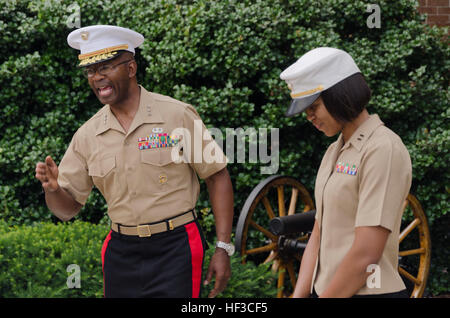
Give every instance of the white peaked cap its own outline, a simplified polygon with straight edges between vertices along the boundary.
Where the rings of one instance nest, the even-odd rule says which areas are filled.
[[[86,66],[105,61],[116,57],[118,52],[124,50],[135,53],[135,48],[139,46],[143,43],[144,39],[143,35],[132,30],[122,27],[107,25],[95,25],[85,27],[75,30],[68,35],[67,40],[68,43],[72,48],[80,50],[79,60],[81,61],[79,66]]]
[[[291,65],[280,74],[280,78],[286,82],[291,91],[292,102],[285,115],[289,117],[304,111],[308,107],[320,96],[321,92],[329,88],[348,77],[356,73],[360,73],[359,69],[350,55],[344,51],[339,49],[327,47],[320,47],[309,51],[299,58],[295,63]]]

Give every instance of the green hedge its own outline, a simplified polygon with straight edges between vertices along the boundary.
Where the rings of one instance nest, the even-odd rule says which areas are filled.
[[[194,105],[208,126],[222,129],[242,127],[266,128],[275,127],[280,129],[280,174],[295,176],[312,191],[316,172],[325,149],[333,141],[320,134],[300,116],[286,119],[284,112],[289,102],[289,95],[285,83],[279,79],[280,72],[308,50],[320,46],[332,46],[344,49],[352,55],[366,77],[373,92],[373,98],[368,108],[370,112],[379,114],[384,122],[401,136],[410,152],[413,164],[413,179],[412,192],[416,194],[427,214],[432,234],[433,252],[429,289],[433,294],[448,291],[448,266],[450,262],[445,229],[449,228],[449,116],[449,46],[443,40],[446,30],[426,26],[417,11],[417,0],[377,1],[381,9],[381,28],[367,28],[366,21],[370,13],[366,12],[367,2],[338,0],[195,1],[81,0],[71,2],[56,0],[0,0],[0,48],[4,53],[0,58],[1,107],[0,112],[0,217],[10,224],[28,224],[52,219],[46,207],[39,184],[34,178],[35,163],[50,154],[59,162],[75,130],[99,109],[99,104],[76,65],[77,53],[67,45],[69,6],[76,2],[80,5],[81,25],[112,24],[128,27],[142,33],[146,39],[136,56],[139,66],[138,80],[150,90],[177,98]],[[229,168],[235,190],[236,218],[247,196],[259,181],[268,176],[260,174],[260,164],[230,163]],[[103,219],[106,209],[105,202],[95,190],[77,219],[96,223]],[[198,205],[200,209],[209,207],[207,194],[202,183],[202,192]]]
[[[0,295],[7,298],[46,297],[103,297],[103,283],[101,253],[102,243],[109,231],[108,226],[79,221],[68,223],[61,223],[57,225],[46,222],[31,226],[25,225],[12,227],[0,220],[0,286]],[[274,277],[269,268],[270,265],[256,266],[251,263],[244,265],[240,263],[240,256],[232,256],[232,276],[225,291],[217,297],[223,298],[250,297],[275,297],[276,291]],[[73,276],[75,272],[67,267],[72,264],[78,265],[80,270],[80,288],[69,288],[75,281]],[[214,249],[214,245],[206,252],[204,274]],[[207,297],[208,293],[214,285],[214,280],[202,290],[202,296]]]
[[[17,226],[10,228],[2,221],[0,225],[0,276],[0,296],[5,297],[101,297],[103,293],[103,283],[101,253],[102,242],[108,233],[108,228],[103,225],[95,225],[80,221],[56,225],[49,223],[40,223],[33,226]],[[72,272],[66,270],[71,263],[79,266],[81,274],[80,278],[81,288],[68,288],[67,281]]]

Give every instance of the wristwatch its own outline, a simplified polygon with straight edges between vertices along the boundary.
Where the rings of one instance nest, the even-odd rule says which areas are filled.
[[[221,248],[225,250],[229,256],[232,256],[234,254],[235,250],[235,249],[234,245],[230,243],[226,243],[221,241],[217,241],[216,246],[216,247]]]

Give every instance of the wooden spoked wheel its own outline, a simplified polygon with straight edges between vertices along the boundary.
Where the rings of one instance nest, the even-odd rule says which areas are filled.
[[[431,253],[431,240],[426,216],[420,203],[414,195],[409,194],[404,204],[404,219],[408,220],[412,218],[412,221],[403,222],[399,238],[399,272],[403,279],[411,298],[417,298],[422,297],[425,289],[429,270]]]
[[[269,221],[275,217],[280,217],[308,211],[314,209],[314,204],[310,195],[304,186],[298,181],[291,177],[281,176],[275,175],[268,178],[259,183],[253,190],[247,199],[241,211],[236,230],[236,248],[243,258],[243,262],[251,261],[257,264],[272,262],[272,270],[277,273],[277,297],[285,297],[291,295],[295,287],[297,275],[301,259],[301,254],[296,253],[290,254],[280,250],[278,245],[280,237],[273,234],[269,231]],[[299,233],[295,239],[306,243],[309,237],[308,233]]]
[[[236,249],[241,255],[244,263],[249,260],[256,264],[271,263],[272,270],[277,273],[277,297],[285,297],[290,296],[296,284],[298,268],[301,261],[301,253],[287,253],[279,247],[280,237],[269,232],[269,221],[274,218],[314,210],[314,204],[310,195],[304,186],[294,178],[283,176],[271,176],[258,184],[253,190],[247,199],[241,211],[236,229]],[[406,286],[411,299],[422,297],[425,289],[430,265],[431,249],[431,239],[426,216],[420,203],[414,195],[409,194],[403,205],[404,214],[399,239],[399,272]],[[294,240],[306,243],[309,237],[309,233],[298,233]]]

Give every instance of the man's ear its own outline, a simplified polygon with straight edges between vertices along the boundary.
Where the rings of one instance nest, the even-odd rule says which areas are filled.
[[[136,76],[137,70],[137,64],[135,60],[134,59],[128,64],[128,68],[129,78],[132,78]]]

